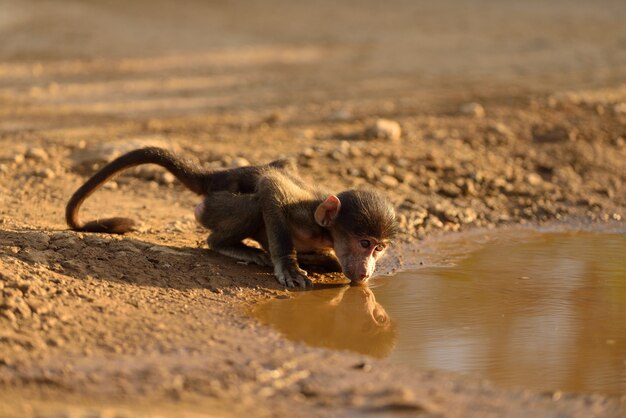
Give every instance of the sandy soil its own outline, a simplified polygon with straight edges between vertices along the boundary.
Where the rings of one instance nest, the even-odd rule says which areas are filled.
[[[352,353],[315,349],[288,340],[246,315],[251,305],[270,297],[290,297],[266,269],[237,263],[208,251],[203,242],[207,233],[196,226],[191,212],[198,199],[156,168],[141,168],[118,178],[85,203],[84,219],[124,214],[142,221],[140,230],[123,237],[67,232],[62,212],[69,196],[96,168],[122,152],[145,145],[159,145],[191,155],[212,168],[261,163],[284,155],[298,159],[304,177],[335,190],[368,184],[387,192],[398,208],[404,233],[382,268],[387,271],[437,257],[437,239],[459,231],[548,222],[574,226],[622,222],[626,213],[626,85],[626,5],[623,1],[526,3],[486,1],[398,2],[317,2],[305,5],[279,1],[239,3],[189,1],[183,6],[161,2],[4,1],[0,20],[0,301],[0,416],[329,416],[385,415],[464,416],[619,416],[625,414],[626,398],[502,389],[469,377],[398,367]],[[341,281],[339,276],[315,274],[316,282]],[[381,118],[390,120],[392,129],[374,129]],[[401,137],[393,139],[396,123]]]

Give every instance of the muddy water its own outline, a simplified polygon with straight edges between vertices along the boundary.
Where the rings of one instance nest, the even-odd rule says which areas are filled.
[[[271,324],[290,338],[318,346],[350,350],[426,369],[442,369],[485,377],[500,385],[530,387],[541,390],[593,391],[611,394],[626,393],[626,235],[623,231],[608,233],[553,233],[526,231],[513,231],[497,237],[485,236],[443,245],[438,260],[455,260],[449,264],[430,266],[388,277],[376,279],[370,287],[342,287],[321,289],[295,294],[293,298],[273,301],[260,305],[255,314],[263,321]]]

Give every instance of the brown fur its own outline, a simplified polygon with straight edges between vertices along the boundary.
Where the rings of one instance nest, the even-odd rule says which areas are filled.
[[[78,211],[83,201],[107,180],[117,173],[133,166],[150,163],[164,167],[192,191],[205,197],[196,210],[196,220],[211,231],[207,241],[213,250],[238,259],[264,265],[273,265],[279,283],[290,287],[297,284],[303,287],[310,283],[305,271],[298,266],[297,253],[310,252],[330,258],[330,264],[339,264],[347,277],[356,282],[366,281],[373,271],[373,267],[397,229],[394,209],[388,200],[376,192],[349,190],[334,196],[310,186],[299,177],[295,166],[290,161],[280,160],[264,165],[214,171],[200,170],[197,165],[159,148],[146,148],[130,152],[107,164],[74,193],[66,208],[67,223],[74,230],[92,232],[125,233],[132,229],[133,221],[126,218],[113,218],[81,224],[78,220]],[[242,241],[249,238],[257,241],[263,249],[247,246]],[[339,260],[333,256],[333,249]]]

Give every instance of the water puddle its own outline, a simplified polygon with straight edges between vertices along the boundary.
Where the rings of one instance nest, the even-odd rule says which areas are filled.
[[[458,242],[445,242],[445,255],[438,260],[453,260],[446,265],[430,266],[375,280],[370,287],[336,287],[297,293],[291,299],[277,299],[259,306],[255,313],[260,320],[274,326],[289,338],[317,346],[350,350],[425,369],[439,369],[472,374],[487,378],[500,385],[530,387],[542,390],[591,391],[609,394],[626,394],[626,235],[623,231],[611,233],[576,232],[572,233],[519,230],[492,236],[472,236]]]

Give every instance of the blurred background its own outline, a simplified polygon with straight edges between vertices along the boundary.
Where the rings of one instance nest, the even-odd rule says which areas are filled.
[[[0,0],[0,100],[18,102],[27,98],[32,106],[62,105],[67,112],[127,115],[176,113],[299,103],[393,98],[413,107],[429,106],[469,97],[510,99],[520,93],[603,86],[626,80],[626,5],[623,0],[578,1],[574,0],[533,1],[463,0],[330,1],[300,2],[278,0],[248,1],[78,0]]]

